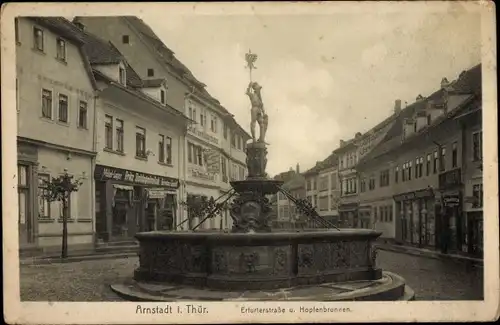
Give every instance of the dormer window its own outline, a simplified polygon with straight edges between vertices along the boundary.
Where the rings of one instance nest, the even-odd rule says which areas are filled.
[[[154,69],[150,69],[152,68],[148,69],[147,68],[147,73],[148,77],[153,77],[154,75]]]
[[[58,38],[57,41],[57,59],[61,60],[62,61],[66,61],[66,43],[64,39]]]
[[[162,104],[166,104],[166,91],[163,89],[161,89],[160,92],[160,101]]]
[[[122,38],[122,43],[125,44],[129,44],[129,35],[123,35]]]
[[[126,85],[126,72],[124,68],[120,67],[119,70],[119,82],[124,85]]]

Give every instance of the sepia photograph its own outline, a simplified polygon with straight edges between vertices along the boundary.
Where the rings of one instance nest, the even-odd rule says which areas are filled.
[[[2,7],[2,111],[4,275],[4,301],[12,301],[3,308],[12,323],[41,324],[287,322],[476,320],[499,319],[496,46],[494,3],[486,1],[416,2],[332,2],[314,3],[182,3],[10,4]]]

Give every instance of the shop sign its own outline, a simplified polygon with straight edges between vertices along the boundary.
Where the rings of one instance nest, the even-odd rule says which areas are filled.
[[[460,205],[460,198],[457,196],[444,196],[443,198],[443,202],[446,207],[455,207]]]
[[[164,189],[160,188],[154,188],[150,189],[147,189],[149,199],[160,199],[165,198],[168,193],[169,195],[169,192]]]
[[[204,132],[197,129],[195,125],[192,125],[187,128],[188,133],[195,136],[205,140],[207,141],[218,145],[219,141],[217,138]]]
[[[205,149],[204,152],[205,158],[205,162],[207,167],[207,171],[212,174],[218,173],[220,172],[221,156],[220,152],[218,150],[212,149]]]
[[[143,185],[151,185],[175,188],[179,188],[179,181],[178,179],[162,176],[149,174],[128,170],[106,166],[101,165],[97,165],[95,169],[94,175],[96,180],[106,181],[107,180],[111,180],[124,182]]]
[[[457,168],[440,174],[439,177],[439,187],[440,189],[444,189],[454,187],[461,186],[461,168]]]
[[[433,196],[433,192],[432,189],[428,188],[426,189],[420,190],[418,191],[405,193],[397,195],[394,196],[394,200],[397,201],[404,201],[413,200],[418,198],[422,198],[429,197]]]

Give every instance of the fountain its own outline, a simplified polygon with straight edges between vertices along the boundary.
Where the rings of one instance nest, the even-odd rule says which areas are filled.
[[[267,145],[264,141],[268,119],[263,107],[261,96],[261,86],[251,81],[246,92],[252,104],[252,117],[251,128],[253,140],[246,148],[248,173],[246,180],[230,182],[232,189],[222,202],[211,200],[202,211],[206,215],[192,231],[157,231],[141,233],[135,235],[140,244],[139,267],[135,270],[133,279],[120,284],[111,285],[112,290],[129,300],[140,301],[168,301],[191,300],[204,301],[241,300],[250,301],[281,300],[299,301],[392,300],[413,300],[413,292],[399,275],[383,271],[376,266],[376,251],[374,242],[382,233],[368,229],[338,229],[320,216],[308,201],[296,199],[281,187],[282,182],[268,178],[265,171],[267,162]],[[271,206],[267,196],[280,192],[293,202],[304,215],[323,225],[325,229],[312,229],[297,231],[273,231],[270,226],[271,220]],[[221,211],[226,202],[233,197],[230,212],[234,223],[231,232],[197,230],[198,226]],[[251,71],[256,55],[249,53],[246,58]],[[255,138],[255,123],[259,124],[260,138]]]

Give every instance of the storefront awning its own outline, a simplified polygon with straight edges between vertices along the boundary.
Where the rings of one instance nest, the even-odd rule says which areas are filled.
[[[176,191],[169,190],[165,189],[158,188],[154,188],[152,189],[147,189],[148,197],[148,198],[153,199],[161,199],[165,198],[168,194],[176,194]]]
[[[113,187],[116,189],[131,191],[135,190],[134,189],[133,186],[117,184],[113,184]]]

